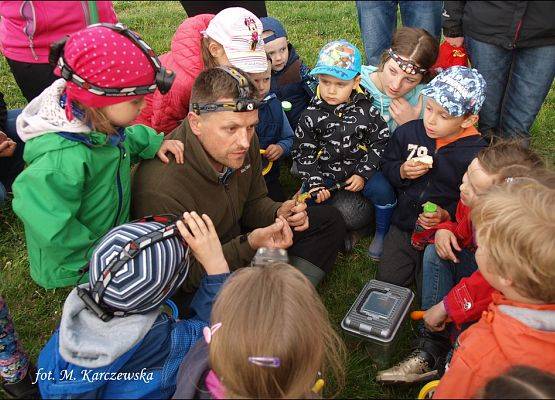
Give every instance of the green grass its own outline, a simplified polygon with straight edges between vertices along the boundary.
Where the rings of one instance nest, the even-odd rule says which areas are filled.
[[[0,293],[5,297],[14,316],[16,327],[25,347],[34,359],[59,322],[62,306],[69,289],[45,290],[36,285],[30,277],[22,225],[12,212],[8,202],[0,212]],[[362,48],[354,2],[329,1],[325,2],[267,2],[269,14],[281,20],[287,28],[290,39],[303,59],[310,65],[314,65],[319,49],[328,41],[344,37]],[[365,255],[370,239],[364,239],[349,256],[340,256],[334,270],[319,289],[338,332],[340,322],[364,284],[375,275],[376,267]],[[156,52],[161,53],[169,50],[171,37],[186,15],[178,2],[151,2],[117,1],[115,7],[121,21],[140,33]],[[377,370],[377,362],[384,354],[375,355],[375,350],[364,342],[340,333],[345,339],[349,352],[346,386],[340,395],[344,397],[416,398],[419,386],[384,387],[375,382],[374,377]],[[552,88],[532,130],[532,146],[551,159],[555,152],[555,93]],[[23,107],[25,102],[3,58],[0,61],[0,87],[10,108]],[[412,325],[405,323],[391,361],[399,359],[408,351]],[[297,182],[286,178],[287,185],[291,190]]]

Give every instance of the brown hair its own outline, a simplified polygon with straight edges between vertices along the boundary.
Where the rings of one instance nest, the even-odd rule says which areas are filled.
[[[477,158],[481,166],[488,175],[495,175],[497,183],[511,177],[531,176],[535,171],[545,168],[545,163],[539,155],[530,149],[523,146],[519,140],[500,140],[478,152]]]
[[[345,346],[330,323],[327,311],[313,286],[302,273],[288,264],[279,263],[267,266],[243,268],[235,272],[222,289],[214,305],[211,318],[212,324],[221,323],[221,328],[213,335],[210,347],[210,364],[225,388],[226,397],[245,398],[295,398],[313,396],[311,389],[318,378],[318,372],[322,372],[324,378],[332,376],[336,387],[340,388],[344,385]],[[262,367],[248,362],[251,356],[278,357],[280,362],[280,368]]]
[[[439,44],[437,40],[424,29],[409,27],[401,27],[395,31],[392,40],[391,49],[397,54],[416,63],[420,67],[430,70],[436,61],[439,50]],[[386,50],[382,55],[378,68],[379,72],[383,70],[384,64],[391,58]],[[422,83],[427,83],[433,76],[428,72],[423,75]]]
[[[526,399],[548,399],[555,398],[555,376],[547,371],[542,371],[530,366],[519,365],[511,368],[501,375],[490,380],[485,386],[477,395],[476,398],[485,399],[498,399],[503,398]]]
[[[214,68],[219,66],[219,64],[214,57],[210,52],[209,47],[211,43],[215,43],[221,46],[221,44],[209,37],[201,37],[201,54],[205,69]]]
[[[238,82],[227,72],[219,68],[211,68],[201,72],[195,80],[191,91],[190,104],[197,103],[211,103],[223,98],[237,99],[239,96]],[[256,88],[249,76],[238,68],[232,67],[247,79],[249,96],[253,96],[256,92]]]
[[[99,108],[92,108],[84,105],[79,102],[74,101],[77,105],[84,113],[84,121],[87,125],[91,126],[92,130],[110,135],[117,133],[117,128],[113,125]]]
[[[544,170],[545,184],[544,179],[520,178],[512,179],[505,183],[494,187],[478,198],[472,210],[472,219],[479,242],[491,261],[493,273],[512,280],[514,289],[521,295],[548,304],[555,304],[555,270],[552,265],[555,258],[555,241],[549,238],[555,237],[555,190],[551,185],[555,180],[555,172]]]

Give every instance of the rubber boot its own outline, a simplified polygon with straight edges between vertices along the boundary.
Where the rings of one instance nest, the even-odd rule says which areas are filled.
[[[2,388],[9,399],[36,399],[40,398],[38,386],[35,382],[35,384],[31,383],[36,381],[36,368],[31,365],[28,370],[27,374],[20,381],[13,383],[2,383],[0,386]]]
[[[385,236],[389,230],[391,217],[395,208],[397,203],[391,205],[391,204],[383,206],[375,205],[375,222],[376,228],[374,236],[371,244],[368,249],[368,255],[372,260],[379,261],[381,257],[383,250],[383,245]]]
[[[309,261],[305,259],[295,256],[289,255],[289,263],[303,273],[306,277],[315,287],[322,281],[325,276],[325,272],[321,269]]]

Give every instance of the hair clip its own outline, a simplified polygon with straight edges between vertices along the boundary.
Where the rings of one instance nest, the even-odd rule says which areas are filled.
[[[388,55],[396,62],[403,71],[407,73],[412,75],[416,75],[417,73],[424,74],[428,72],[428,70],[417,65],[414,61],[410,60],[406,60],[401,57],[397,54],[390,48],[387,51]]]
[[[280,367],[280,359],[276,357],[248,357],[248,362],[255,365],[263,367],[276,368]]]
[[[505,177],[505,182],[509,184],[513,183],[515,180],[515,178],[513,177],[507,177],[506,179]]]
[[[213,327],[208,327],[208,326],[203,328],[203,333],[205,340],[207,344],[210,344],[212,337],[217,330],[222,326],[222,323],[217,323],[212,326]]]

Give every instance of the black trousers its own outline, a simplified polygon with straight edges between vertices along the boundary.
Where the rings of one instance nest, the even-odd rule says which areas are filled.
[[[188,18],[200,14],[217,14],[222,10],[231,7],[241,7],[247,9],[260,18],[267,16],[267,11],[265,1],[204,1],[199,0],[195,1],[180,1],[187,14]]]
[[[40,63],[39,64],[22,62],[7,59],[8,64],[17,84],[26,100],[29,102],[40,94],[45,89],[52,84],[56,80],[60,78],[53,74],[54,68],[48,64]]]

